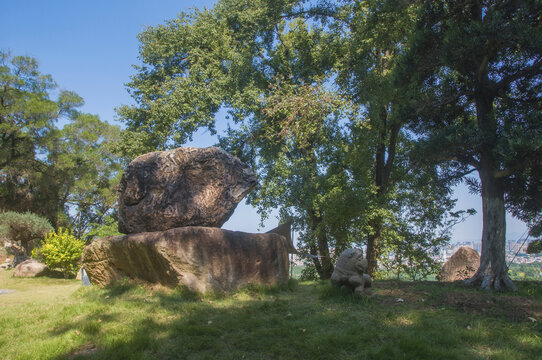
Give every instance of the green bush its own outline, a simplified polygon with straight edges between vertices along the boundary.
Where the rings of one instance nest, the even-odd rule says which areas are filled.
[[[46,234],[54,229],[47,219],[30,212],[24,213],[19,213],[11,211],[0,213],[0,236],[10,241],[16,242],[25,249],[27,255],[32,249]]]
[[[542,253],[542,240],[534,240],[530,242],[527,249],[527,253],[530,254],[535,254]]]
[[[301,272],[299,279],[302,281],[314,281],[319,280],[319,276],[317,271],[314,265],[308,262],[306,262],[304,267]]]
[[[60,270],[66,278],[75,274],[77,270],[77,264],[82,254],[82,251],[85,245],[84,241],[75,237],[70,230],[61,228],[57,232],[53,231],[47,234],[44,239],[41,248],[34,251],[32,255],[34,257],[42,259],[49,268]]]

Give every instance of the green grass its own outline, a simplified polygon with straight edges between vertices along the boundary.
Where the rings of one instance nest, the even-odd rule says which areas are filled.
[[[376,281],[373,298],[356,298],[348,291],[332,288],[328,282],[293,282],[282,288],[268,288],[253,286],[230,295],[214,294],[203,296],[180,288],[174,290],[145,288],[128,282],[106,289],[82,287],[74,280],[50,279],[13,279],[10,271],[1,271],[0,288],[17,290],[13,293],[0,296],[0,359],[322,359],[542,359],[542,283],[518,283],[521,291],[512,295],[489,294],[463,288],[458,285],[445,285],[433,282],[412,282]],[[534,317],[538,322],[531,322],[527,317]]]

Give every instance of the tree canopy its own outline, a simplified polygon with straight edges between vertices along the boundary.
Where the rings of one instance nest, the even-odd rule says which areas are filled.
[[[425,2],[420,9],[416,30],[412,38],[408,53],[403,62],[402,76],[406,89],[413,94],[412,100],[404,105],[413,116],[409,127],[419,136],[418,151],[426,160],[441,164],[451,176],[460,179],[473,172],[478,172],[480,182],[475,178],[466,178],[472,190],[481,193],[483,205],[483,227],[481,264],[476,274],[467,283],[479,283],[486,289],[516,288],[508,276],[505,261],[505,208],[518,218],[535,225],[540,222],[542,206],[542,120],[541,94],[542,86],[542,28],[540,24],[542,5],[537,1],[508,2],[488,1],[466,1],[459,3],[451,1]]]
[[[142,64],[128,86],[137,104],[118,109],[129,130],[123,135],[135,143],[139,152],[181,145],[200,127],[215,131],[215,114],[222,108],[227,109],[231,120],[229,131],[220,140],[220,145],[253,166],[260,178],[260,185],[249,199],[265,217],[270,208],[279,208],[282,220],[293,220],[295,228],[299,230],[304,250],[313,255],[313,263],[321,277],[328,278],[333,270],[331,247],[337,253],[353,244],[369,244],[372,249],[368,255],[374,273],[381,248],[386,246],[389,253],[397,253],[401,242],[411,242],[413,249],[419,249],[422,232],[427,246],[436,245],[432,240],[447,241],[446,237],[435,236],[453,205],[444,182],[438,181],[439,173],[430,165],[409,170],[406,154],[413,139],[402,129],[405,119],[393,110],[402,95],[392,84],[396,60],[392,56],[400,57],[406,42],[404,30],[414,28],[408,17],[414,8],[402,6],[394,12],[388,2],[330,3],[312,4],[302,1],[257,1],[230,0],[217,3],[214,9],[181,14],[178,18],[140,33]],[[377,16],[382,3],[391,17],[387,23],[396,30],[388,34]],[[427,172],[425,192],[405,190],[420,180]],[[413,216],[420,201],[433,206]],[[406,225],[416,216],[418,227]],[[367,34],[374,36],[367,42]],[[135,155],[129,148],[127,154]]]
[[[83,105],[83,99],[73,92],[63,90],[59,92],[51,76],[42,74],[35,59],[21,56],[12,57],[6,53],[0,53],[0,158],[0,210],[29,211],[44,216],[56,227],[67,226],[74,229],[76,235],[81,236],[88,228],[91,223],[96,223],[112,211],[116,200],[116,188],[120,167],[120,159],[112,152],[114,144],[119,139],[120,129],[103,122],[96,116],[79,112],[78,108]],[[51,99],[56,93],[56,100]]]

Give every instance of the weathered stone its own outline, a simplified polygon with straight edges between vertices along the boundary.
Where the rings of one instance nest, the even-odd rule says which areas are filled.
[[[298,254],[298,252],[295,248],[292,241],[291,232],[291,228],[292,222],[289,222],[282,224],[275,228],[267,232],[268,233],[274,233],[282,236],[286,239],[288,246],[288,253],[294,254]]]
[[[477,251],[467,246],[462,246],[455,252],[445,264],[438,275],[438,280],[446,282],[450,282],[467,279],[473,276],[478,269],[480,262],[480,257]]]
[[[45,275],[47,271],[47,267],[45,264],[41,263],[36,260],[32,259],[28,259],[18,264],[14,269],[13,276],[16,277],[37,277]]]
[[[255,283],[271,285],[288,281],[288,259],[286,238],[275,234],[252,234],[207,227],[183,227],[160,232],[141,233],[97,239],[83,251],[83,264],[92,284],[104,286],[125,277],[146,282],[171,286],[183,285],[200,292],[217,291],[231,291],[250,283]]]
[[[333,286],[339,287],[346,286],[357,294],[360,295],[371,295],[372,278],[368,274],[364,274],[368,265],[367,259],[363,258],[363,253],[361,249],[345,249],[340,255],[338,259],[334,270],[331,277],[331,282]]]
[[[122,177],[119,188],[119,231],[123,233],[135,233],[167,230],[175,227],[192,226],[220,227],[229,219],[238,203],[257,184],[256,177],[239,159],[216,147],[202,148],[187,147],[160,152],[153,152],[137,157],[127,166]]]

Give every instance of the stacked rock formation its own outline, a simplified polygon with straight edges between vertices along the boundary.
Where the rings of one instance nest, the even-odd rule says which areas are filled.
[[[363,256],[363,251],[360,249],[351,249],[343,250],[338,259],[336,265],[331,277],[331,282],[333,286],[340,287],[347,287],[358,295],[372,295],[371,285],[372,287],[372,278],[364,272],[367,270],[368,264],[367,260]]]
[[[438,275],[438,280],[445,282],[450,282],[467,279],[473,276],[479,267],[480,261],[480,257],[477,251],[467,246],[462,246],[455,252],[445,264]]]
[[[183,285],[200,292],[215,291],[231,291],[250,283],[274,284],[288,281],[288,240],[279,234],[251,234],[219,229],[229,218],[240,200],[256,186],[256,176],[239,159],[215,147],[201,149],[197,148],[179,148],[168,151],[145,154],[132,161],[124,171],[119,188],[119,231],[129,234],[98,239],[85,249],[83,255],[83,264],[92,283],[103,286],[126,277],[147,282],[172,286]]]

